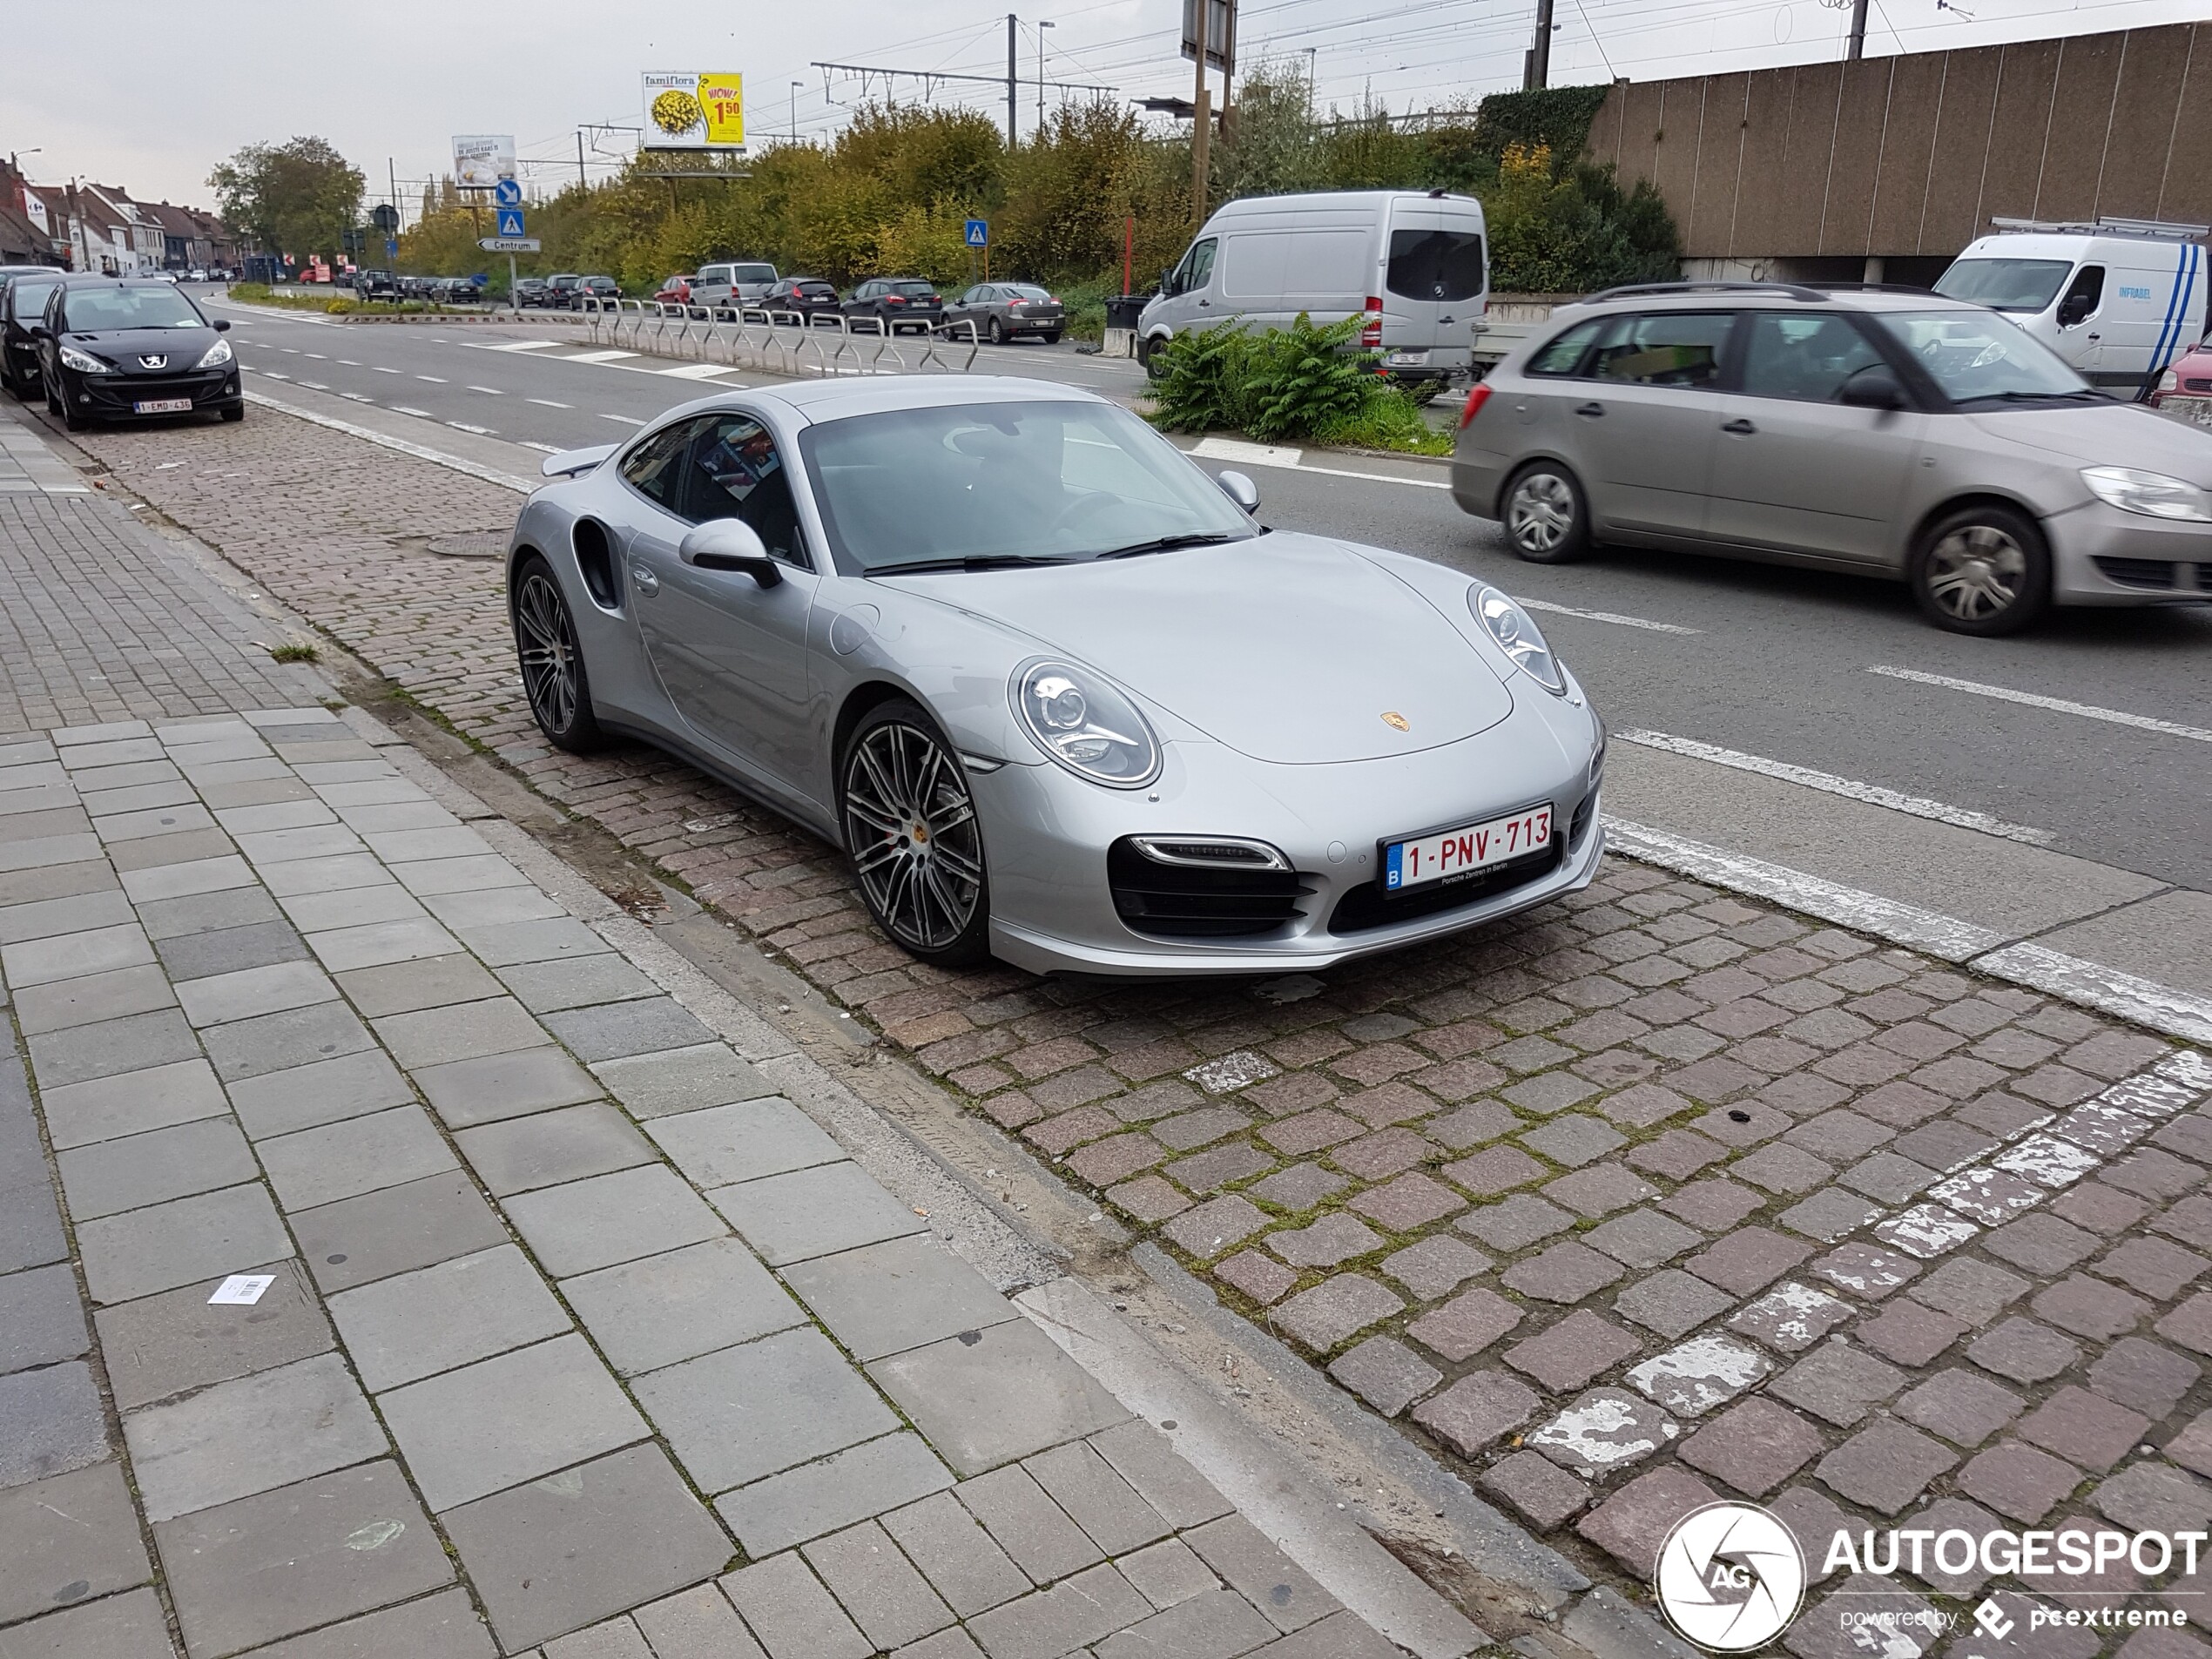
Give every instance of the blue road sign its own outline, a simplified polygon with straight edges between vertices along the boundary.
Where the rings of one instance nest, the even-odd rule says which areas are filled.
[[[965,221],[965,244],[970,247],[980,248],[987,246],[988,243],[988,221],[981,219],[969,219]]]
[[[510,179],[499,180],[494,187],[494,201],[496,206],[502,207],[516,206],[520,205],[522,198],[518,181]]]
[[[387,238],[385,243],[388,259],[395,258],[399,244],[396,238]]]
[[[520,238],[525,235],[523,210],[516,206],[501,206],[496,209],[496,235],[501,238]]]

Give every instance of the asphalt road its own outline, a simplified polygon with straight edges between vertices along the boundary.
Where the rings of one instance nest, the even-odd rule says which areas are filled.
[[[1921,799],[1922,808],[1983,814],[2020,833],[2013,838],[2198,889],[2212,887],[2212,609],[2064,611],[2024,637],[1980,641],[1939,632],[1922,623],[1901,586],[1747,563],[1612,550],[1574,567],[1530,567],[1509,556],[1494,524],[1464,516],[1444,490],[1397,482],[1258,468],[1264,522],[1397,548],[1481,576],[1541,606],[1538,620],[1588,687],[1616,732],[1646,732],[1736,752],[1741,765],[1776,762]],[[572,327],[363,327],[228,308],[252,388],[279,396],[286,381],[543,451],[615,441],[671,406],[761,378],[644,357],[579,361],[590,346]],[[1127,401],[1142,387],[1135,365],[1032,343],[980,350],[976,370],[1050,378]],[[1890,669],[1988,688],[1982,692],[1876,671]],[[2011,700],[1989,690],[2053,700],[2073,709]],[[2190,729],[2199,735],[2145,727],[2142,719]]]

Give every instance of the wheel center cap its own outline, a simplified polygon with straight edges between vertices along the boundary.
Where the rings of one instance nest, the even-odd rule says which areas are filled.
[[[930,838],[927,826],[921,824],[915,824],[909,829],[909,834],[913,841],[918,846],[926,845]]]

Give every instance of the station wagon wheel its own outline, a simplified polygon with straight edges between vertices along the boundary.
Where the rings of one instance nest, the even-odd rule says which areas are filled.
[[[920,707],[902,698],[880,705],[863,718],[848,742],[841,766],[841,811],[846,842],[864,900],[877,924],[908,953],[938,966],[958,966],[981,961],[988,955],[988,883],[980,826],[964,764]]]
[[[1939,628],[1983,637],[2007,635],[2032,623],[2047,607],[2051,588],[2048,550],[2040,529],[2027,516],[2006,506],[1991,503],[1970,506],[1947,515],[1926,528],[1915,546],[1908,572],[1914,597],[1924,614]]]
[[[1568,469],[1552,462],[1531,462],[1514,474],[1506,487],[1501,517],[1507,539],[1516,555],[1526,562],[1560,564],[1580,557],[1588,550],[1590,542],[1586,501],[1579,483]]]
[[[534,719],[550,742],[570,753],[590,752],[604,741],[592,708],[586,668],[566,599],[550,569],[542,558],[532,556],[517,567],[511,604],[521,675]]]

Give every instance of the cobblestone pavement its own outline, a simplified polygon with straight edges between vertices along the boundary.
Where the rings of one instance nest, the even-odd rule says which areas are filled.
[[[121,475],[564,803],[650,855],[879,1026],[921,1065],[1177,1253],[1231,1305],[1290,1341],[1599,1576],[1643,1580],[1665,1527],[1689,1504],[1728,1492],[1770,1501],[1817,1546],[1833,1526],[2021,1524],[2100,1514],[2129,1528],[2212,1523],[2212,1397],[2200,1358],[2212,1352],[2212,1068],[2202,1055],[2044,999],[1618,859],[1586,894],[1457,940],[1331,972],[1244,985],[1120,985],[920,968],[869,930],[828,851],[681,765],[635,750],[578,762],[535,745],[520,706],[492,570],[432,568],[364,540],[317,540],[318,504],[359,493],[411,527],[475,522],[512,500],[309,428],[258,422],[254,470],[313,479],[313,502],[212,483],[217,439],[93,438]],[[1790,1641],[1806,1659],[1857,1651],[1829,1617],[1800,1621]],[[1974,1594],[1981,1583],[1925,1566],[1892,1600]],[[380,611],[380,595],[413,597],[406,630]],[[2051,1649],[2077,1659],[2098,1641],[2073,1631]],[[2112,1595],[2138,1588],[2108,1574],[2091,1585]]]
[[[1385,1659],[1394,1651],[1300,1571],[1207,1482],[776,1091],[796,1047],[764,1025],[728,1043],[333,715],[317,707],[166,725],[107,724],[0,745],[0,969],[13,1018],[0,1103],[0,1654],[99,1659],[171,1656],[171,1614],[190,1656],[469,1658],[543,1646],[543,1659],[956,1659],[1263,1653],[1273,1659]],[[48,1188],[38,1123],[57,1159],[63,1210]],[[259,1298],[227,1300],[231,1275],[259,1277]]]

